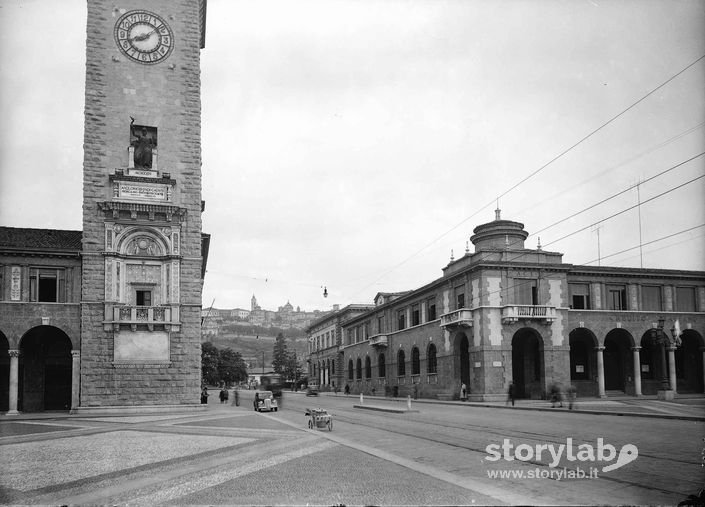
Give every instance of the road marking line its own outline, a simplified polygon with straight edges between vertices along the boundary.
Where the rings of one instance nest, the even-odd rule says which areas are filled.
[[[538,505],[544,503],[538,498],[530,498],[523,494],[515,494],[503,487],[495,487],[475,479],[464,477],[426,465],[371,447],[353,442],[333,434],[333,432],[302,428],[283,419],[276,419],[281,422],[332,441],[344,446],[349,447],[426,475],[463,488],[495,499],[500,502],[515,505]]]
[[[182,497],[213,487],[242,476],[268,468],[295,459],[337,446],[331,442],[324,441],[311,444],[305,448],[297,449],[256,461],[237,468],[227,470],[196,478],[158,491],[150,494],[130,499],[129,504],[154,505],[159,503],[170,502]]]

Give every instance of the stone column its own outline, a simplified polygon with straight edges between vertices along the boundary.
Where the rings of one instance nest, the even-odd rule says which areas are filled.
[[[637,346],[632,347],[633,355],[634,372],[635,396],[642,396],[641,374],[640,357],[640,351],[641,347]]]
[[[72,411],[78,408],[80,400],[80,350],[71,350],[72,358],[72,378],[71,401],[71,409]]]
[[[668,352],[669,378],[670,388],[674,393],[677,393],[676,376],[675,353],[676,348],[673,346],[668,346]]]
[[[602,398],[606,397],[605,390],[604,364],[603,350],[604,352],[605,347],[603,346],[596,347],[597,357],[598,388],[598,396]]]
[[[19,413],[17,409],[19,382],[18,383],[19,359],[20,351],[15,349],[8,350],[10,358],[9,392],[9,407],[7,415],[18,415]]]

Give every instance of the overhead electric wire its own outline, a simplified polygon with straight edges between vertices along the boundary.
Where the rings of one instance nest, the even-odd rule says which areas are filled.
[[[702,55],[675,74],[644,95],[622,111],[605,122],[575,143],[561,152],[546,163],[489,202],[478,209],[472,214],[415,252],[411,255],[387,270],[372,282],[356,292],[355,295],[359,293],[378,282],[388,274],[407,262],[448,234],[462,225],[480,212],[500,199],[542,171],[547,167],[584,142],[601,130],[612,123],[662,88],[705,58],[705,55]]]
[[[705,177],[705,174],[704,174],[690,180],[666,191],[656,195],[638,204],[629,207],[607,217],[575,231],[543,245],[546,246],[559,242],[584,230],[620,215],[626,212],[634,209],[644,204],[654,200]]]

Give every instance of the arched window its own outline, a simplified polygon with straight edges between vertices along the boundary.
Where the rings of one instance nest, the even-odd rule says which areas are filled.
[[[386,372],[385,357],[384,353],[380,353],[378,359],[378,363],[379,377],[386,377]]]
[[[356,370],[357,372],[356,377],[358,380],[362,378],[362,363],[361,358],[359,358],[357,359]]]
[[[354,372],[353,361],[354,360],[350,359],[348,365],[348,378],[349,380],[353,380],[354,376],[353,378]]]
[[[420,355],[418,347],[413,347],[412,350],[412,375],[419,375],[420,373]]]
[[[365,377],[366,379],[370,379],[372,375],[371,361],[369,356],[366,356],[365,363]]]
[[[427,356],[427,373],[432,374],[437,373],[437,368],[436,347],[434,343],[430,343],[428,347]]]
[[[399,350],[397,360],[397,368],[398,372],[397,375],[400,376],[405,376],[405,355],[403,350]]]

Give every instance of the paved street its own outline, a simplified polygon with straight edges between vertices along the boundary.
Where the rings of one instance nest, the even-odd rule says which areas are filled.
[[[278,504],[482,505],[489,504],[675,504],[704,485],[701,452],[705,430],[702,397],[673,404],[656,400],[584,400],[580,412],[546,408],[546,402],[521,402],[517,408],[451,403],[412,402],[411,412],[404,400],[375,399],[327,395],[309,398],[299,393],[285,393],[282,409],[275,413],[254,413],[251,403],[252,392],[243,391],[240,406],[218,403],[214,396],[204,412],[113,417],[68,416],[64,414],[44,414],[34,417],[0,418],[0,501],[5,504],[233,504],[237,505]],[[306,406],[326,407],[334,418],[333,432],[307,429]],[[619,460],[617,455],[628,443],[636,446],[639,456],[620,467],[603,473],[602,468]],[[500,456],[505,439],[512,445],[513,461],[488,461],[487,445],[497,444]],[[598,440],[616,449],[611,461],[587,461],[590,449],[598,455]],[[597,472],[598,478],[578,478],[578,469]],[[649,416],[617,415],[624,408]],[[566,446],[560,456],[551,456],[562,446]],[[505,477],[489,477],[493,473],[505,473]],[[528,478],[532,473],[546,478]],[[538,457],[539,446],[546,447]]]

